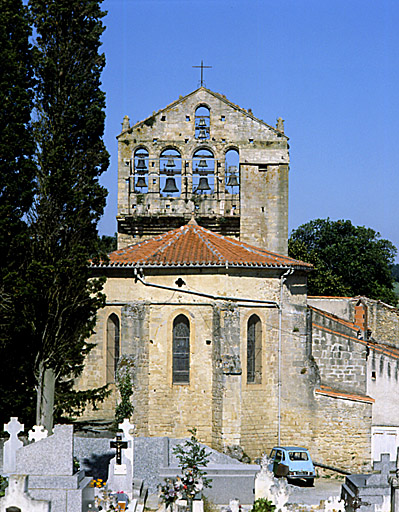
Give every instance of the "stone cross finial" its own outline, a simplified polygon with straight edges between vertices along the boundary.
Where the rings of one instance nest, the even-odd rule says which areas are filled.
[[[125,115],[123,119],[122,126],[122,130],[126,130],[130,128],[130,119],[128,115]]]
[[[277,120],[277,126],[276,126],[279,131],[283,133],[284,133],[284,121],[280,116]]]
[[[17,417],[11,417],[9,424],[4,424],[4,430],[10,434],[10,438],[5,442],[3,452],[3,472],[6,474],[10,474],[15,472],[16,464],[16,452],[19,448],[23,446],[23,442],[19,440],[18,435],[24,429],[24,425],[19,422]]]
[[[29,441],[37,442],[38,441],[47,437],[48,435],[48,431],[41,425],[35,425],[32,430],[29,431],[28,436]]]
[[[133,437],[131,433],[130,434],[131,430],[134,430],[135,426],[135,425],[130,423],[130,422],[126,417],[123,422],[119,424],[119,429],[123,431],[124,437],[124,438],[129,440]]]
[[[268,469],[267,468],[269,460],[266,454],[264,453],[263,452],[261,459],[261,471],[264,472]]]

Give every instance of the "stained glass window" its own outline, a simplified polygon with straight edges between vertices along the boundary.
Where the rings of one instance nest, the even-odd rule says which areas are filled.
[[[113,313],[108,317],[107,324],[107,343],[106,366],[106,382],[111,383],[115,382],[115,378],[118,362],[120,355],[120,334],[119,319],[117,315]]]
[[[262,374],[262,326],[260,318],[256,315],[252,315],[248,320],[247,331],[247,383],[260,383]]]
[[[185,315],[178,315],[173,322],[173,383],[189,383],[190,352],[190,328],[189,321]]]

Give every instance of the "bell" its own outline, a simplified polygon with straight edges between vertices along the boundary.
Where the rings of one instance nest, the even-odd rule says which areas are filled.
[[[227,186],[232,187],[239,186],[238,179],[237,181],[237,176],[234,174],[230,174],[228,178],[228,180],[226,184]]]
[[[201,159],[197,165],[197,168],[204,168],[208,167],[207,164],[206,160],[202,159]]]
[[[199,126],[201,127],[205,127],[206,125],[205,119],[201,118],[199,121]]]
[[[204,129],[200,129],[199,132],[198,137],[199,139],[203,139],[207,138],[206,130]]]
[[[211,190],[211,189],[208,182],[208,178],[206,177],[200,177],[198,186],[196,190],[197,191],[202,191]]]
[[[168,193],[172,193],[180,191],[179,190],[176,185],[176,182],[174,177],[167,177],[166,179],[165,186],[162,192]]]
[[[136,170],[140,171],[147,170],[147,167],[146,167],[144,158],[138,158],[137,163]]]
[[[171,168],[175,167],[175,163],[173,158],[168,158],[168,160],[166,166],[166,167]]]
[[[147,187],[147,185],[144,177],[143,176],[139,176],[137,179],[135,187],[138,188],[143,188]]]

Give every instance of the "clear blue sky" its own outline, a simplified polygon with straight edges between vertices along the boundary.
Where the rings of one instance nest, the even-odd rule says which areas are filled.
[[[100,225],[101,234],[112,234],[116,231],[117,153],[116,135],[120,132],[123,115],[129,115],[132,124],[198,87],[200,74],[193,66],[202,62],[213,67],[205,71],[205,85],[243,107],[252,109],[254,114],[273,126],[280,115],[285,121],[285,132],[290,138],[290,195],[289,224],[290,230],[314,218],[349,219],[355,224],[371,227],[399,247],[399,140],[399,1],[391,0],[104,0],[103,7],[108,13],[104,20],[103,50],[106,54],[107,64],[103,74],[103,87],[107,96],[107,110],[105,142],[111,155],[110,168],[101,181],[109,191],[107,208]]]

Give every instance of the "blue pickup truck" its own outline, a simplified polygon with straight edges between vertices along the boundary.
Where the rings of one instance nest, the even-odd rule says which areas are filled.
[[[274,473],[274,475],[279,477],[286,476],[288,481],[296,479],[304,479],[307,486],[314,486],[315,470],[309,451],[305,448],[299,447],[287,447],[277,446],[272,449],[269,457],[272,461],[267,468]]]

